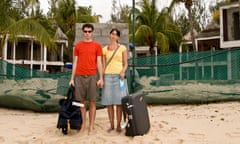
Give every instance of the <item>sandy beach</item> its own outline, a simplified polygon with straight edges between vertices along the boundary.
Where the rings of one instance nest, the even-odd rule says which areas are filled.
[[[107,117],[106,109],[101,109],[97,110],[95,129],[95,134],[89,136],[87,133],[80,133],[75,130],[71,130],[68,135],[63,135],[60,130],[56,128],[58,113],[37,113],[29,111],[16,110],[1,108],[0,111],[0,123],[1,127],[0,136],[0,143],[3,144],[73,144],[86,143],[97,144],[104,143],[108,144],[119,143],[130,143],[143,144],[147,143],[154,144],[239,144],[240,140],[240,102],[229,102],[225,103],[218,103],[198,105],[162,105],[154,106],[148,105],[148,108],[151,125],[150,131],[145,135],[142,136],[128,137],[124,135],[124,130],[120,133],[114,132],[108,133],[107,130],[109,127]]]

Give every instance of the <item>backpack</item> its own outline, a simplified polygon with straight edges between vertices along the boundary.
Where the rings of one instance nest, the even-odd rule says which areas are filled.
[[[70,129],[80,130],[81,128],[82,121],[82,117],[80,109],[81,104],[73,100],[74,98],[74,92],[75,88],[72,86],[70,86],[68,90],[67,97],[64,97],[66,98],[60,100],[59,103],[61,107],[60,107],[58,119],[57,126],[57,128],[62,129],[62,133],[66,135]]]

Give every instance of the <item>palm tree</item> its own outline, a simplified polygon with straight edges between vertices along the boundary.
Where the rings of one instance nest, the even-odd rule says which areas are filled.
[[[151,55],[154,55],[155,51],[154,49],[157,45],[158,50],[159,48],[161,53],[165,53],[169,52],[169,48],[171,44],[173,46],[177,46],[180,44],[182,37],[181,31],[180,30],[177,26],[173,24],[172,20],[168,15],[166,11],[167,10],[164,10],[160,13],[156,7],[155,0],[149,1],[151,0],[142,0],[139,4],[141,11],[140,10],[136,12],[136,17],[137,27],[135,35],[136,35],[136,42],[139,44],[147,45],[149,46],[149,50]]]
[[[37,7],[38,9],[40,5],[39,0],[23,0],[22,3],[26,8],[26,10],[25,8],[27,16],[31,16],[31,17],[35,16],[36,12],[35,14]]]
[[[131,12],[132,8],[127,5],[123,5],[119,4],[119,7],[116,6],[116,0],[113,0],[113,4],[112,9],[111,18],[110,22],[126,23],[130,24],[131,22]],[[118,2],[120,3],[120,1]]]
[[[1,33],[5,39],[7,34],[8,34],[14,38],[18,35],[21,34],[25,34],[29,35],[34,36],[36,40],[50,48],[53,48],[54,43],[52,39],[52,37],[46,29],[37,21],[38,17],[34,17],[35,15],[29,16],[31,17],[21,19],[17,21],[16,21],[11,17],[9,17],[7,11],[8,13],[11,9],[12,5],[12,1],[4,0],[0,2],[7,5],[1,10],[3,10],[3,14],[1,11],[1,19],[3,18],[4,20],[0,22],[0,27]],[[27,2],[29,3],[23,5],[27,5],[34,9],[34,6],[32,5],[38,5],[39,4],[37,0],[31,0],[33,1],[28,0]],[[16,4],[15,2],[15,5],[20,5],[23,3],[22,1],[16,1],[20,3],[22,3],[20,4]]]
[[[92,8],[91,6],[87,7],[85,7],[79,6],[77,9],[76,18],[76,22],[80,22],[84,23],[86,22],[91,23],[95,23],[99,22],[99,18],[103,17],[100,15],[96,15],[95,13],[92,17]]]
[[[9,34],[15,38],[15,36],[19,35],[20,34],[35,36],[33,37],[38,40],[40,43],[44,44],[50,48],[53,48],[53,43],[52,38],[46,29],[39,23],[33,18],[25,18],[13,23],[4,30],[5,34]]]
[[[0,51],[2,51],[2,48],[4,44],[5,40],[4,40],[6,37],[6,35],[4,35],[3,31],[10,25],[16,21],[8,15],[9,8],[11,7],[11,3],[10,1],[2,0],[4,1],[0,1],[0,20],[1,18],[0,23],[0,35],[4,37],[0,39],[1,40],[0,47]]]
[[[57,22],[62,29],[66,32],[67,30],[72,31],[74,29],[75,25],[76,16],[75,9],[75,4],[76,4],[75,0],[60,0],[57,4],[57,8],[55,20],[56,18]]]
[[[194,52],[195,51],[197,51],[195,42],[194,31],[193,19],[191,7],[193,4],[192,0],[174,0],[171,2],[171,6],[176,5],[174,4],[179,3],[181,2],[185,4],[185,8],[187,9],[188,13],[189,23],[190,27],[191,39]]]
[[[9,10],[11,6],[11,2],[6,0],[2,0],[1,2],[0,0],[0,17],[1,21],[0,22],[0,34],[1,34],[3,30],[4,32],[4,28],[5,29],[10,25],[16,21],[8,15]]]

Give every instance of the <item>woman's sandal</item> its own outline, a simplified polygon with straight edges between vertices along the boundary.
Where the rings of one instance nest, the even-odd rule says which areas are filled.
[[[119,126],[116,130],[119,134],[122,130]]]
[[[114,130],[114,128],[110,128],[106,131],[109,133]]]

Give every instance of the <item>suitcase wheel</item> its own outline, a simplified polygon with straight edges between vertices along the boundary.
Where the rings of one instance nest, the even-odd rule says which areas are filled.
[[[62,132],[65,136],[68,132],[68,129],[66,128],[62,128]]]
[[[62,132],[65,136],[68,132],[69,129],[70,131],[70,123],[68,119],[67,122],[67,127],[63,127],[62,130]]]

